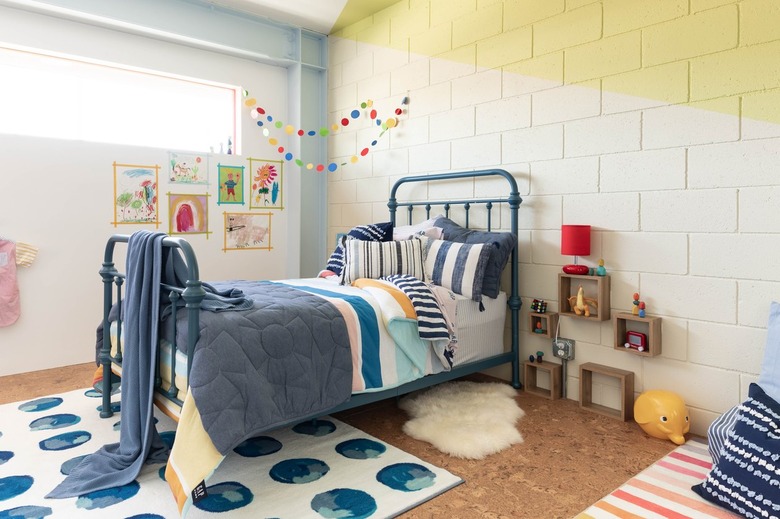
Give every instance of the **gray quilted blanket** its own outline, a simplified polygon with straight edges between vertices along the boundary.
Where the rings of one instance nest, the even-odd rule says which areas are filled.
[[[201,312],[201,335],[194,354],[190,377],[190,387],[205,429],[219,452],[225,454],[243,440],[288,421],[326,411],[350,398],[352,386],[352,362],[348,332],[342,315],[333,305],[316,295],[281,284],[264,281],[231,281],[212,284],[218,290],[233,288],[241,290],[254,304],[251,310],[226,312]]]

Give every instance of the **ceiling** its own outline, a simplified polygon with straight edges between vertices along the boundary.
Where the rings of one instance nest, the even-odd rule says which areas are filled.
[[[234,10],[244,12],[263,17],[279,22],[293,25],[324,34],[329,34],[360,20],[398,2],[400,0],[287,0],[283,1],[275,0],[211,0],[211,3]]]

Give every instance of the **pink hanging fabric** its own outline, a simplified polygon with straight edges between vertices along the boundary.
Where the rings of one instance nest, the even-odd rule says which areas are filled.
[[[14,241],[0,239],[0,327],[8,326],[16,322],[20,314],[20,303],[16,264],[16,245]]]

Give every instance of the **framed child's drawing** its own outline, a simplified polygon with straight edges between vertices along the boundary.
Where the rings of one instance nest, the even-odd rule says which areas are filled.
[[[187,153],[169,152],[169,179],[170,183],[188,184],[208,184],[208,156],[206,155]]]
[[[169,219],[169,234],[173,235],[178,234],[204,234],[208,237],[208,194],[182,194],[168,193]]]
[[[114,219],[112,223],[115,227],[120,224],[154,224],[157,228],[160,224],[158,216],[158,178],[159,166],[124,164],[113,162],[114,180]]]
[[[268,212],[262,213],[236,213],[224,212],[224,251],[233,250],[271,250],[271,221],[272,213]]]
[[[249,209],[276,209],[280,210],[284,209],[283,202],[283,161],[269,160],[249,158],[249,170],[251,190],[251,194],[249,204]]]
[[[244,166],[234,166],[218,164],[218,179],[219,185],[217,204],[244,204]]]

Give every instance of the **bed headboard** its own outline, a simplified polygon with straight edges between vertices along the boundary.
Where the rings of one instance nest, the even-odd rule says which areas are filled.
[[[435,207],[443,207],[445,216],[449,216],[452,206],[462,207],[465,212],[465,221],[463,225],[468,229],[470,212],[475,207],[483,207],[487,214],[487,231],[492,230],[494,204],[507,204],[510,212],[510,232],[518,237],[518,213],[522,199],[519,194],[516,181],[512,175],[503,169],[489,169],[487,170],[468,171],[404,177],[394,183],[387,203],[390,213],[390,220],[394,226],[396,225],[398,209],[402,207],[408,208],[408,223],[412,224],[412,218],[415,207],[425,208],[426,219],[431,217],[431,210]],[[497,198],[473,198],[457,200],[398,201],[397,196],[398,189],[404,184],[423,183],[470,178],[493,177],[504,177],[507,182],[506,196]],[[512,351],[515,356],[519,355],[519,312],[522,303],[519,294],[517,251],[518,244],[512,252],[510,260],[511,282],[507,304],[511,313],[511,331]],[[519,387],[519,372],[515,368],[512,375],[514,387]]]

